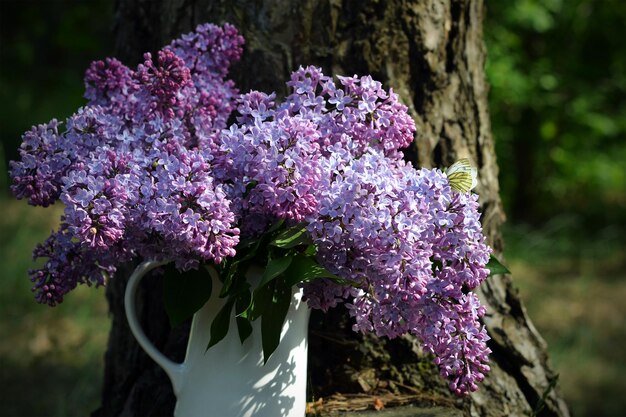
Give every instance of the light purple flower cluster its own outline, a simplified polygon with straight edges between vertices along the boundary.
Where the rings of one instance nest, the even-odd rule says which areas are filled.
[[[291,115],[284,111],[277,111],[273,107],[273,97],[259,92],[252,92],[243,96],[238,109],[241,115],[238,124],[233,125],[221,135],[219,150],[216,154],[216,177],[224,183],[231,183],[230,190],[238,214],[243,217],[252,214],[263,215],[300,222],[316,212],[316,195],[319,191],[322,175],[320,148],[317,142],[319,137],[318,124],[297,115]]]
[[[488,370],[487,333],[478,321],[485,311],[471,291],[490,274],[486,267],[491,250],[485,243],[481,230],[476,195],[454,192],[440,170],[417,170],[400,160],[385,157],[380,151],[370,150],[358,158],[336,169],[329,188],[323,190],[320,200],[319,216],[309,223],[308,229],[317,247],[320,261],[329,271],[354,282],[355,286],[341,285],[329,280],[317,280],[304,287],[311,306],[325,310],[349,298],[348,309],[355,318],[355,330],[392,338],[407,333],[418,335],[427,350],[435,354],[443,376],[450,379],[450,389],[460,395],[477,389],[476,385]]]
[[[299,68],[288,83],[292,93],[279,104],[274,95],[253,91],[239,96],[232,82],[225,79],[230,64],[240,57],[243,40],[232,26],[217,27],[206,23],[159,51],[155,59],[149,53],[135,71],[114,59],[94,62],[86,72],[86,96],[90,103],[67,120],[63,131],[56,120],[25,133],[19,162],[11,162],[14,194],[32,204],[46,206],[60,199],[66,206],[60,229],[35,250],[34,256],[48,258],[43,268],[30,272],[38,302],[55,305],[79,283],[100,285],[123,262],[135,259],[172,260],[181,271],[234,256],[239,239],[259,236],[280,219],[288,225],[304,225],[316,247],[318,263],[345,281],[319,279],[303,285],[310,307],[326,310],[344,301],[355,320],[355,330],[392,338],[411,332],[435,355],[442,375],[450,379],[450,389],[462,396],[475,390],[487,371],[488,337],[479,320],[485,311],[472,291],[487,277],[490,252],[482,232],[476,195],[453,191],[441,170],[416,169],[403,161],[400,149],[412,143],[416,126],[397,96],[370,77],[327,77],[316,67]],[[227,119],[236,108],[236,122],[227,127]]]
[[[317,124],[320,128],[320,134],[317,140],[325,157],[329,157],[338,149],[348,152],[354,159],[369,149],[382,150],[387,157],[400,158],[399,149],[407,147],[413,140],[415,128],[414,122],[408,114],[406,107],[398,101],[398,96],[393,92],[384,90],[381,83],[368,76],[360,77],[338,77],[338,84],[330,77],[324,76],[318,67],[301,68],[292,74],[291,81],[287,83],[292,89],[292,93],[279,109],[287,112],[291,115],[297,114]]]

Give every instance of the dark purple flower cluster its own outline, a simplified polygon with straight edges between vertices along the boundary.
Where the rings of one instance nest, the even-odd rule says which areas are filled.
[[[400,149],[411,144],[416,126],[397,96],[370,77],[327,77],[316,67],[300,68],[291,75],[289,96],[277,104],[275,96],[255,91],[240,96],[227,75],[230,64],[240,57],[243,40],[232,26],[217,27],[206,23],[167,46],[132,70],[113,58],[92,63],[85,76],[88,104],[67,120],[63,131],[56,120],[25,133],[19,162],[11,162],[14,194],[34,205],[47,206],[60,199],[66,207],[60,229],[34,251],[35,257],[48,258],[43,268],[30,272],[38,302],[55,305],[79,283],[101,285],[121,262],[138,259],[172,260],[181,271],[196,267],[205,262],[217,263],[234,256],[240,237],[255,238],[279,219],[290,225],[304,225],[314,243],[318,262],[342,280],[319,279],[303,285],[310,307],[325,310],[344,301],[355,320],[354,330],[390,337],[411,333],[420,338],[425,349],[434,354],[442,375],[450,379],[450,388],[460,396],[474,390],[487,371],[488,337],[479,320],[485,311],[472,291],[487,277],[490,252],[482,233],[476,195],[454,191],[441,170],[416,169],[403,161]],[[236,122],[227,127],[228,116],[236,109]]]
[[[100,254],[90,250],[74,239],[72,234],[68,229],[67,225],[63,224],[57,232],[53,233],[44,243],[37,246],[32,254],[36,258],[42,257],[49,259],[41,269],[31,271],[31,278],[34,283],[33,291],[35,292],[37,301],[44,304],[55,305],[62,300],[63,296],[74,288],[80,283],[90,285],[94,284],[98,286],[103,284],[108,275],[115,271],[109,254]]]
[[[66,205],[60,228],[46,243],[35,250],[34,257],[48,259],[42,268],[31,272],[37,300],[54,306],[79,283],[104,284],[105,273],[113,273],[117,266],[136,257],[173,260],[180,269],[196,268],[200,262],[220,262],[224,257],[233,256],[239,239],[239,231],[230,201],[222,185],[214,181],[211,148],[235,106],[237,92],[232,82],[225,79],[230,64],[241,56],[243,39],[231,25],[222,27],[206,24],[159,51],[155,60],[148,54],[135,71],[114,59],[94,62],[86,72],[86,97],[90,102],[66,121],[64,131],[56,120],[34,128],[24,135],[20,161],[11,163],[12,189],[17,198],[27,198],[30,204],[47,206],[60,199]]]

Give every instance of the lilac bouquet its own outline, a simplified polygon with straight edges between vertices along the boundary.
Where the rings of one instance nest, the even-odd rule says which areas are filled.
[[[484,242],[475,193],[455,191],[445,173],[436,169],[416,169],[404,161],[400,149],[411,145],[416,126],[397,96],[369,76],[331,78],[315,67],[297,69],[287,83],[291,93],[283,100],[256,90],[240,95],[231,81],[226,79],[230,64],[241,56],[243,41],[233,26],[204,24],[160,50],[155,57],[145,53],[144,62],[133,71],[114,58],[92,63],[85,75],[87,104],[63,123],[53,120],[24,133],[20,160],[10,164],[14,196],[45,207],[60,199],[65,208],[59,229],[34,250],[34,258],[46,258],[42,267],[30,272],[37,301],[54,307],[78,284],[104,285],[122,263],[151,259],[171,262],[165,294],[169,312],[180,321],[196,311],[210,295],[210,287],[193,304],[168,298],[167,291],[184,279],[193,282],[211,280],[203,265],[214,265],[223,284],[220,296],[228,298],[223,316],[228,318],[234,308],[242,341],[250,334],[250,322],[271,311],[278,326],[282,325],[293,285],[301,286],[310,308],[325,310],[344,302],[355,323],[353,329],[391,338],[408,333],[417,336],[425,350],[432,353],[451,390],[460,396],[476,390],[488,369],[488,335],[478,319],[486,312],[473,291],[489,274],[490,249]],[[250,265],[263,265],[262,281],[254,287],[245,277]],[[228,320],[213,325],[210,346],[222,339]],[[278,341],[269,330],[267,343],[269,356]]]

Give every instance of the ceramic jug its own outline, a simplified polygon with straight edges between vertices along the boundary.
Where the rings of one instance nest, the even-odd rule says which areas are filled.
[[[264,365],[263,360],[260,319],[253,322],[253,332],[243,344],[239,340],[234,314],[231,320],[228,333],[224,339],[207,350],[213,318],[226,301],[218,297],[221,283],[214,272],[212,296],[193,318],[185,359],[183,363],[176,363],[166,357],[148,340],[137,319],[135,303],[137,285],[145,274],[157,267],[162,266],[165,262],[147,261],[139,265],[130,277],[125,294],[125,308],[130,328],[138,342],[148,355],[162,367],[170,378],[177,401],[174,413],[175,417],[197,417],[202,416],[225,417],[301,417],[305,416],[306,398],[308,331],[309,307],[301,300],[302,292],[296,288],[293,292],[291,304],[283,327],[279,346]]]

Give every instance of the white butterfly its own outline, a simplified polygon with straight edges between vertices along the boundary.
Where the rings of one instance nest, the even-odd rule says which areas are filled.
[[[462,192],[468,192],[476,187],[477,183],[477,169],[471,165],[469,159],[463,158],[456,162],[447,169],[445,173],[452,188],[457,191]]]

